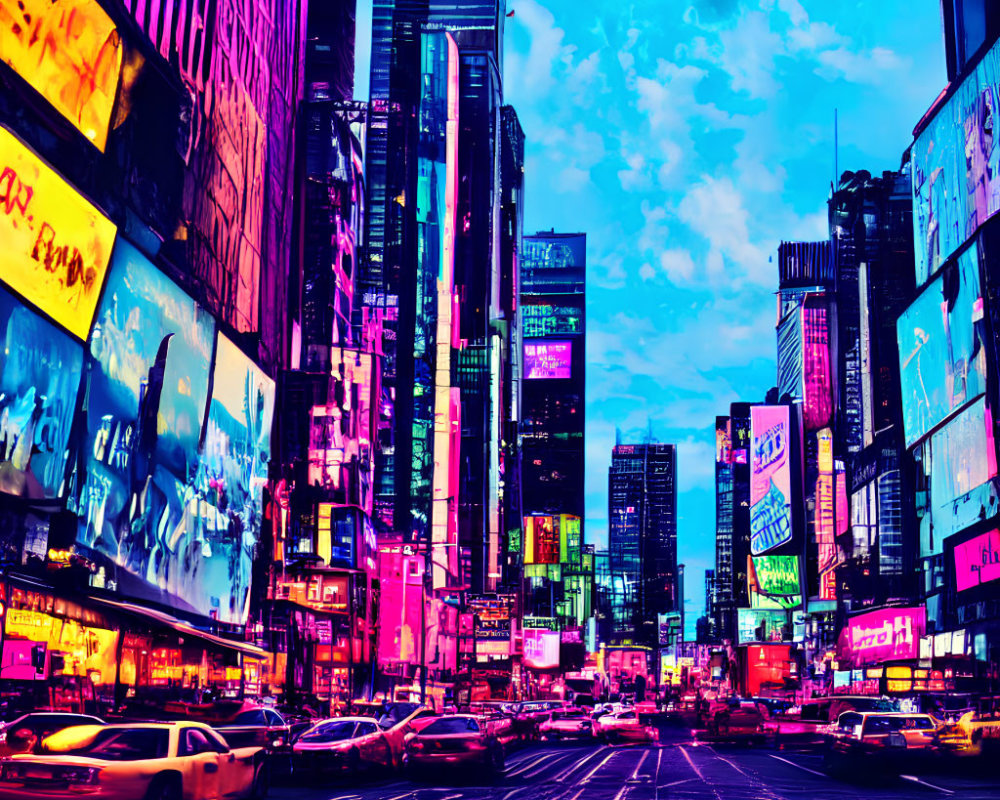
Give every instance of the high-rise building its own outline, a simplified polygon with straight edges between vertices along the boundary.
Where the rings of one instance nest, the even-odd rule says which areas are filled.
[[[612,461],[609,471],[609,549],[612,572],[622,576],[626,584],[635,588],[632,602],[615,610],[616,637],[655,646],[658,638],[657,615],[680,610],[677,555],[676,447],[671,444],[645,443],[641,444],[617,444],[612,451]],[[619,626],[628,632],[621,637]]]
[[[521,362],[519,371],[521,403],[521,494],[525,523],[525,540],[531,533],[532,519],[572,516],[582,528],[584,497],[585,366],[586,362],[585,315],[586,234],[543,233],[524,237],[519,263]],[[530,609],[548,608],[553,617],[561,600],[562,582],[554,570],[548,570],[543,578],[536,569],[531,569],[525,605]],[[538,553],[525,553],[525,565],[538,561]]]
[[[716,429],[715,495],[716,499],[716,564],[713,576],[715,591],[714,602],[710,611],[706,606],[706,615],[710,617],[716,637],[733,639],[735,634],[735,610],[733,578],[734,567],[733,554],[733,450],[730,416],[716,416]]]

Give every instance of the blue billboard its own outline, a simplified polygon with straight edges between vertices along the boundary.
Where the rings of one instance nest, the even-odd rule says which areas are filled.
[[[977,248],[973,246],[962,253],[948,273],[937,277],[897,320],[897,330],[905,437],[907,446],[913,445],[953,413],[982,394],[986,386],[985,350],[982,339],[983,306],[981,297]]]
[[[70,336],[25,306],[9,292],[0,287],[0,492],[33,499],[54,498],[62,495],[69,437],[80,383],[83,360],[83,346]]]

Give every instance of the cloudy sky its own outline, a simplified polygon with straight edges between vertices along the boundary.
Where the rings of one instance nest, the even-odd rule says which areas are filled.
[[[689,631],[704,604],[703,570],[714,565],[714,417],[735,400],[759,400],[775,381],[775,253],[781,239],[826,239],[826,203],[834,171],[833,116],[839,110],[839,169],[895,170],[912,138],[912,128],[946,83],[938,0],[823,1],[653,0],[506,0],[515,17],[507,19],[504,64],[505,100],[516,108],[527,138],[525,233],[551,228],[588,234],[587,539],[603,547],[607,540],[607,469],[617,426],[626,441],[638,441],[650,423],[655,437],[679,447],[679,552],[687,568],[686,588]],[[363,60],[367,11],[360,0],[358,50]],[[367,87],[366,74],[359,82],[359,96]]]

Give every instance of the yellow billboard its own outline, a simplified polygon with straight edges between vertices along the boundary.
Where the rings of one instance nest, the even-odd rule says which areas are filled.
[[[79,338],[87,339],[113,246],[116,227],[8,130],[0,127],[0,242],[0,279]]]
[[[123,54],[121,41],[113,22],[96,0],[0,0],[0,57],[103,152],[105,148],[110,119],[115,100]]]

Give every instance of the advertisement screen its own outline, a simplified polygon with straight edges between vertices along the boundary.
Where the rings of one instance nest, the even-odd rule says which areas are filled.
[[[96,0],[0,0],[0,53],[5,61],[100,150],[104,152],[111,113],[114,105],[122,59],[122,42],[112,21]]]
[[[579,306],[569,305],[535,304],[523,304],[521,308],[522,326],[522,336],[527,339],[546,337],[554,335],[577,334],[583,333],[583,311]]]
[[[984,396],[931,436],[929,452],[931,467],[931,502],[935,517],[946,517],[953,502],[981,486],[997,474],[995,450],[992,434],[992,424]],[[925,458],[929,451],[925,447]]]
[[[47,165],[5,128],[0,127],[0,194],[6,214],[0,215],[0,241],[4,242],[0,256],[0,279],[81,340],[88,336],[114,243],[116,227]],[[0,15],[0,30],[5,25]]]
[[[850,658],[854,666],[891,660],[912,659],[919,657],[919,643],[926,630],[926,609],[921,606],[912,608],[892,608],[868,612],[849,619],[846,633],[846,652],[841,648],[843,657]]]
[[[524,371],[525,379],[571,379],[572,361],[572,343],[568,341],[536,341],[524,343]]]
[[[801,604],[801,592],[798,556],[783,556],[766,556],[748,557],[748,580],[751,608],[793,608]]]
[[[580,518],[572,515],[562,514],[559,518],[560,563],[579,565],[581,558],[581,522]]]
[[[785,639],[785,627],[788,621],[788,614],[785,610],[770,609],[737,608],[738,632],[738,643],[742,644],[754,642],[779,642]]]
[[[733,453],[732,440],[730,432],[730,417],[716,416],[716,464],[731,464],[733,459]]]
[[[79,504],[78,543],[113,565],[120,592],[160,598],[160,588],[184,608],[210,614],[209,585],[202,571],[205,560],[218,555],[211,542],[225,522],[210,512],[211,502],[194,482],[200,466],[198,449],[208,393],[214,330],[212,318],[131,245],[121,239],[116,246],[108,283],[89,344],[89,379],[85,445],[87,460]],[[210,588],[213,595],[229,587],[216,585]]]
[[[1000,531],[992,530],[955,546],[954,557],[956,576],[956,589],[960,592],[1000,579]]]
[[[959,257],[954,280],[942,276],[933,281],[897,320],[897,331],[901,369],[900,376],[907,447],[919,440],[956,410],[984,392],[986,387],[985,349],[982,339],[982,305],[976,248],[970,248]]]
[[[535,669],[550,669],[559,667],[560,639],[560,634],[546,629],[534,628],[523,630],[523,662],[524,666]]]
[[[530,516],[524,518],[525,546],[524,563],[528,565],[541,564],[559,564],[560,546],[558,524],[558,517],[547,516]]]
[[[83,360],[83,346],[68,335],[27,308],[12,295],[0,288],[0,492],[30,498],[53,498],[61,495],[70,433],[80,382]]]
[[[912,149],[914,247],[917,285],[924,283],[971,234],[1000,208],[1000,149],[995,144],[994,134],[1000,123],[1000,95],[997,90],[1000,71],[1000,43],[991,48],[917,137]]]
[[[789,432],[789,411],[787,406],[752,406],[751,411],[751,483],[750,487],[751,551],[753,555],[761,554],[792,540],[790,496]]]
[[[827,424],[832,413],[832,387],[828,315],[824,299],[814,297],[807,299],[802,308],[803,370],[804,393],[803,400],[803,422],[807,430],[816,430]]]
[[[220,334],[212,367],[214,324],[212,318],[129,243],[119,241],[90,344],[91,362],[85,451],[88,456],[79,505],[78,545],[88,550],[103,568],[111,569],[119,592],[167,603],[227,622],[245,623],[252,556],[260,530],[262,489],[266,478],[275,385],[231,342]],[[209,372],[213,373],[209,402]]]

